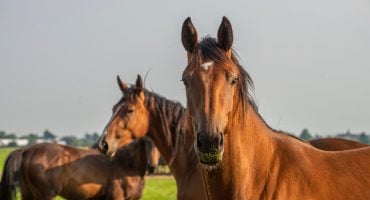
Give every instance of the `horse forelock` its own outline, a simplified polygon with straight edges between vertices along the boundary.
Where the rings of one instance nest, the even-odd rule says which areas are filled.
[[[216,39],[210,36],[206,36],[200,41],[194,54],[189,64],[194,69],[195,66],[205,66],[205,63],[208,67],[212,63],[217,63],[223,66],[228,70],[238,73],[238,82],[237,86],[239,101],[236,107],[241,106],[244,111],[248,103],[257,113],[258,112],[258,108],[255,102],[256,102],[253,95],[254,88],[254,84],[252,79],[248,73],[239,62],[237,54],[234,49],[231,49],[231,57],[228,57],[225,51],[219,47]],[[186,68],[185,72],[188,70],[193,70],[190,68]]]

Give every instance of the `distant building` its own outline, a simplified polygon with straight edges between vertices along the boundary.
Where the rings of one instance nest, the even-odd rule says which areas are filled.
[[[67,145],[66,141],[59,140],[55,142],[58,144],[65,145]]]
[[[47,139],[38,138],[37,140],[36,138],[36,143],[54,143],[59,144],[66,145],[66,142],[61,140],[56,139],[58,140],[45,140]]]
[[[28,145],[29,144],[29,140],[27,139],[16,139],[0,138],[0,147],[14,146],[23,147]],[[57,140],[51,141],[53,140],[38,139],[37,138],[35,143],[54,143],[59,144],[66,145],[66,143],[65,141]],[[14,145],[9,145],[12,144]]]
[[[20,146],[20,147],[28,145],[29,142],[28,139],[14,139],[0,138],[0,146],[8,146],[12,143],[13,143],[17,144],[13,146]]]

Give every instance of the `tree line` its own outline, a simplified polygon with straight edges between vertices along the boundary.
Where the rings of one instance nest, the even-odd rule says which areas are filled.
[[[26,135],[20,136],[19,137],[14,133],[7,133],[4,131],[0,131],[0,139],[28,139],[28,145],[37,143],[38,142],[59,142],[61,141],[67,145],[71,146],[80,147],[90,147],[94,145],[98,140],[100,136],[97,132],[91,133],[86,133],[81,137],[73,136],[71,135],[58,138],[56,135],[47,129],[40,134],[34,133],[30,133]],[[355,140],[370,145],[370,136],[363,132],[357,134],[353,133],[348,130],[347,132],[328,136],[326,137],[339,137],[347,139]],[[323,138],[323,136],[318,134],[313,135],[307,128],[302,130],[299,136],[301,139],[308,140]],[[13,142],[7,146],[17,146],[17,144]]]
[[[353,140],[364,143],[365,144],[369,144],[370,146],[370,137],[365,132],[357,133],[358,134],[350,132],[352,131],[347,130],[347,132],[343,133],[338,133],[334,135],[330,135],[326,137],[336,137]],[[311,140],[313,139],[324,138],[320,135],[316,134],[313,136],[306,127],[305,129],[303,129],[299,137],[302,139],[307,140]]]
[[[26,135],[21,136],[17,136],[17,134],[13,133],[7,133],[4,131],[0,131],[0,139],[27,139],[28,141],[28,145],[29,145],[41,142],[48,142],[65,143],[66,145],[78,147],[90,147],[94,145],[98,140],[100,136],[97,132],[91,133],[86,133],[81,137],[74,136],[70,135],[61,137],[60,138],[58,137],[53,133],[47,129],[43,131],[41,135],[40,135],[36,133],[30,133]],[[16,142],[12,142],[7,146],[17,146]]]

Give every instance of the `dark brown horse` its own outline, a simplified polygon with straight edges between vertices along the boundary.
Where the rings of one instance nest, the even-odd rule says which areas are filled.
[[[309,143],[313,146],[322,150],[330,151],[347,150],[356,149],[358,148],[369,147],[369,145],[362,143],[354,141],[341,138],[322,138],[318,139],[310,140]]]
[[[152,159],[148,159],[154,151],[157,151],[148,139],[143,139],[134,143],[127,148],[118,151],[116,156],[111,160],[100,154],[98,150],[94,149],[84,150],[66,146],[48,143],[36,144],[26,148],[17,150],[11,153],[8,157],[5,165],[0,188],[0,197],[5,200],[15,198],[15,188],[16,182],[20,182],[22,199],[53,199],[57,194],[68,199],[140,199],[144,186],[144,177],[148,160],[152,160],[155,166],[158,162],[159,158],[156,153]]]
[[[158,166],[161,156],[160,152],[159,151],[154,145],[152,142],[148,142],[147,141],[146,146],[147,144],[146,149],[151,149],[150,153],[148,157],[148,163],[147,170],[149,174],[153,174]]]
[[[7,200],[16,199],[16,186],[19,186],[20,176],[20,169],[23,151],[23,148],[19,148],[11,152],[6,159],[4,164],[0,185],[0,199],[3,200]]]
[[[224,17],[218,31],[217,39],[208,37],[198,42],[197,32],[189,17],[183,24],[182,35],[182,42],[187,52],[188,64],[183,73],[183,80],[186,88],[187,104],[189,119],[192,123],[196,139],[194,146],[197,156],[201,164],[208,199],[347,199],[370,199],[370,147],[344,151],[324,151],[317,149],[298,139],[274,130],[267,125],[259,114],[250,93],[253,83],[248,74],[239,63],[232,49],[233,36],[231,24],[228,19]]]
[[[155,93],[146,90],[142,88],[142,82],[139,75],[135,85],[130,85],[123,83],[118,77],[118,83],[122,92],[123,96],[117,104],[113,108],[113,115],[111,119],[108,123],[104,133],[100,139],[100,147],[103,153],[109,155],[114,155],[116,150],[130,143],[136,138],[140,138],[146,135],[150,137],[158,148],[167,163],[168,163],[177,183],[178,199],[205,199],[203,184],[200,180],[201,174],[197,165],[197,161],[193,146],[194,138],[191,127],[185,117],[187,111],[179,103],[167,99]],[[348,149],[351,145],[357,149],[361,144],[346,140],[340,140],[337,142],[335,138],[333,141],[326,140],[320,143],[313,143],[319,148],[323,145],[329,146],[335,150],[339,150]]]

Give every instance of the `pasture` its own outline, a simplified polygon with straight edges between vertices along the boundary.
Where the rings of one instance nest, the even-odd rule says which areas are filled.
[[[145,200],[171,200],[176,199],[176,185],[175,181],[172,176],[147,176],[145,184],[145,188],[144,193],[142,199]],[[1,168],[0,171],[2,175],[2,172],[5,160],[9,153],[15,149],[16,148],[0,148],[0,164]],[[58,197],[57,200],[62,200],[63,198]]]

